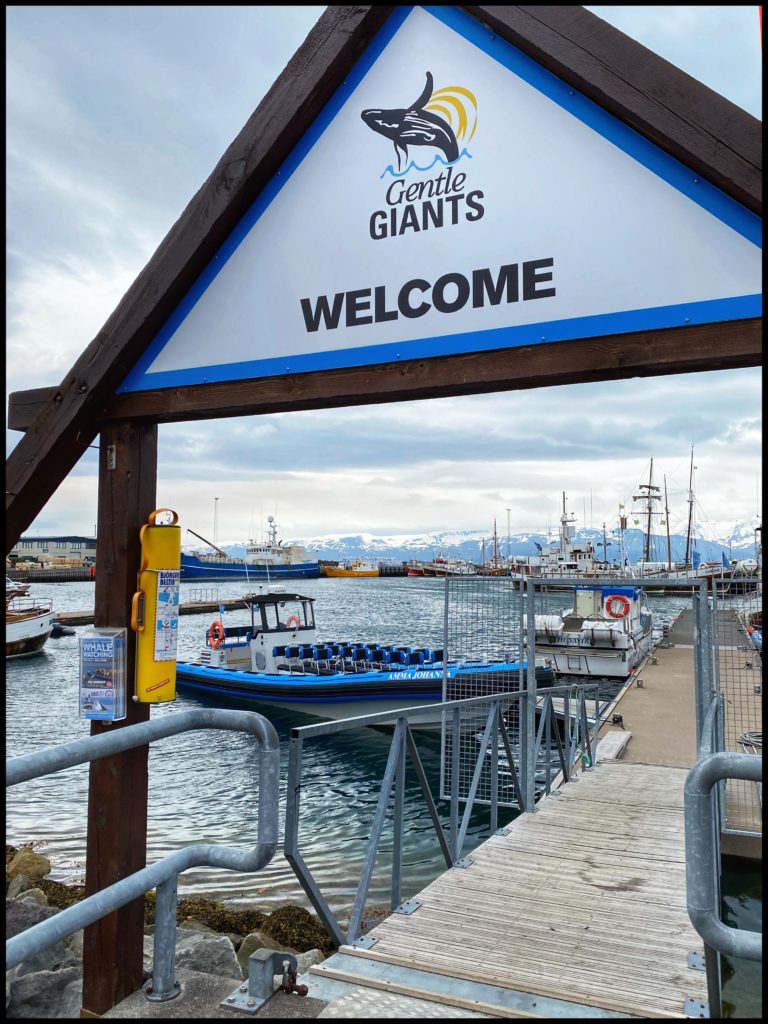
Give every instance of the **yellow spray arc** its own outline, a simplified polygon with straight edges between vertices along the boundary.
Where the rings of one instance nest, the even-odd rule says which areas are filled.
[[[134,701],[156,703],[172,700],[176,695],[176,658],[178,634],[181,530],[178,525],[178,516],[173,510],[162,508],[153,511],[140,531],[141,551],[141,567],[137,576],[137,589],[132,602],[131,625],[137,636],[135,690]],[[162,513],[171,513],[172,522],[164,524],[156,524],[156,517]]]

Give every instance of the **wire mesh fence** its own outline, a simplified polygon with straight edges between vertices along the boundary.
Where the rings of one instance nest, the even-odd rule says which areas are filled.
[[[536,621],[573,601],[573,589],[561,590],[537,583],[531,600],[516,579],[499,576],[475,577],[445,577],[444,644],[448,658],[464,663],[468,669],[444,680],[443,700],[489,697],[462,710],[459,721],[444,720],[441,743],[441,797],[450,798],[454,776],[458,779],[459,801],[466,801],[473,792],[475,802],[490,804],[492,792],[497,792],[499,807],[521,807],[519,778],[526,773],[523,763],[528,757],[535,774],[535,795],[549,790],[550,782],[563,765],[564,750],[579,750],[585,739],[577,685],[569,685],[545,706],[543,694],[557,682],[548,658],[533,658],[538,695],[535,709],[525,723],[520,717],[530,714],[523,700],[513,696],[500,701],[500,724],[488,741],[486,735],[491,699],[503,693],[525,693],[527,685],[528,644],[525,629],[529,612]],[[595,705],[589,721],[594,724],[597,704],[597,687],[592,687]],[[477,777],[478,756],[485,747],[483,767]],[[488,661],[485,670],[477,671],[478,661]],[[526,745],[536,745],[532,755]]]
[[[762,590],[756,588],[746,593],[734,593],[732,588],[724,587],[716,592],[713,599],[715,627],[715,646],[716,668],[725,709],[725,750],[762,756]],[[732,778],[726,783],[725,826],[728,831],[758,833],[762,832],[762,797],[761,784]]]

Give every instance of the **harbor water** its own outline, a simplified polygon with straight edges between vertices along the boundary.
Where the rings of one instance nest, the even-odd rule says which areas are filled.
[[[246,847],[256,842],[257,757],[251,736],[206,729],[159,741],[150,748],[148,863],[190,844],[215,843]],[[355,729],[307,742],[304,746],[299,849],[333,910],[342,916],[352,907],[391,741],[387,730]],[[444,580],[396,577],[375,579],[324,579],[296,581],[297,592],[315,597],[318,640],[362,640],[443,647]],[[78,636],[91,627],[83,626],[74,635],[49,640],[41,654],[6,663],[6,753],[10,757],[89,735],[89,723],[78,719]],[[15,846],[32,841],[52,862],[51,877],[67,883],[84,879],[88,766],[84,765],[14,787],[7,792],[6,841]],[[204,895],[266,910],[288,900],[309,904],[280,849],[263,871],[247,875],[199,867],[180,876],[179,895]],[[402,899],[413,896],[446,867],[414,772],[406,780]],[[724,880],[731,925],[753,928],[763,906],[759,880],[750,875],[742,888],[739,870],[729,869]],[[221,614],[187,615],[180,617],[178,658],[196,659],[211,620],[220,616],[227,625],[244,625],[251,620],[245,607]],[[92,609],[94,597],[93,583],[32,584],[31,594],[52,597],[56,612]],[[227,706],[260,711],[274,723],[281,740],[282,762],[281,825],[284,818],[287,753],[290,728],[317,721],[301,714],[228,701]],[[750,1016],[751,966],[736,961],[726,969],[729,1016]],[[391,870],[391,822],[386,828],[368,896],[369,904],[388,905]],[[439,794],[440,734],[420,731],[416,742],[434,795]],[[659,634],[691,597],[651,597],[654,631]],[[481,806],[472,813],[464,854],[488,835],[488,810]],[[152,718],[204,704],[179,689],[176,702],[152,708]],[[247,589],[242,580],[208,585],[218,600],[237,598]],[[182,603],[200,595],[200,584],[184,583],[181,588]],[[448,802],[438,801],[438,810],[446,825],[449,818]],[[621,686],[611,681],[600,695],[612,696]],[[515,813],[501,810],[498,825],[504,825]],[[479,637],[476,654],[490,653],[494,642],[484,651]],[[290,593],[294,584],[280,581]]]

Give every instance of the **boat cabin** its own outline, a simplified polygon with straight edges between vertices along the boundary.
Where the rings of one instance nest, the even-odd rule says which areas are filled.
[[[251,626],[223,626],[218,620],[210,625],[206,639],[206,647],[200,654],[200,662],[214,667],[273,673],[280,670],[286,662],[285,653],[277,654],[294,645],[312,645],[315,641],[314,598],[290,592],[279,586],[272,586],[265,592],[248,594],[243,599],[251,613]]]

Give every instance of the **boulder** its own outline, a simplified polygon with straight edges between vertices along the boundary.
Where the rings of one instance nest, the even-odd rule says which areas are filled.
[[[45,877],[51,870],[50,861],[42,855],[34,852],[31,848],[26,847],[19,850],[7,865],[7,878],[13,878],[20,873],[28,876],[30,880],[37,881]]]
[[[193,920],[185,920],[177,923],[177,929],[181,929],[195,931],[210,934],[216,934],[215,930],[211,928],[207,925],[201,922]]]
[[[28,888],[19,895],[18,899],[22,901],[32,901],[43,907],[49,906],[48,898],[42,890],[38,888]]]
[[[17,874],[7,882],[6,897],[9,899],[15,899],[23,892],[31,888],[33,884],[28,876],[24,874]]]
[[[82,959],[83,955],[84,933],[83,929],[81,929],[63,940],[66,947],[76,956]]]
[[[248,977],[248,959],[253,952],[259,949],[266,948],[281,952],[296,954],[296,950],[282,944],[263,931],[254,931],[244,938],[237,951],[237,958],[244,977]]]
[[[225,936],[187,929],[177,930],[175,967],[184,967],[194,971],[242,980],[243,976],[232,942]],[[154,941],[153,937],[144,937],[144,970],[151,975],[153,967]]]
[[[50,907],[43,907],[32,901],[6,899],[6,939],[10,938],[59,912],[55,909]]]
[[[21,1018],[30,1019],[66,1018],[75,1019],[79,1018],[82,1001],[82,965],[56,970],[37,971],[14,978],[11,983],[11,995],[6,1012],[8,1018]]]
[[[323,962],[326,958],[326,954],[319,949],[313,949],[297,955],[297,977],[307,972],[311,966]]]

